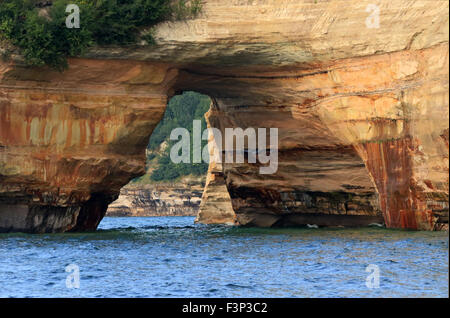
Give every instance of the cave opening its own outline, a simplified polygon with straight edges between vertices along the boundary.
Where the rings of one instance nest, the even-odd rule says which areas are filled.
[[[210,109],[211,103],[210,97],[193,91],[184,91],[174,96],[168,101],[165,113],[151,135],[146,150],[146,163],[145,174],[132,180],[122,188],[118,199],[109,205],[106,216],[197,216],[206,180],[208,168],[208,162],[203,160],[194,164],[193,155],[193,134],[194,124],[201,125],[202,131],[207,128],[205,113]],[[171,140],[171,133],[177,129],[186,129],[190,134],[191,141],[190,145],[189,162],[182,162],[176,163],[171,160],[170,152],[177,140]],[[207,145],[208,140],[201,140],[201,150]]]

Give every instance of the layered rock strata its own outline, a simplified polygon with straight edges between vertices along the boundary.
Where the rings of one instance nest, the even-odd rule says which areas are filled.
[[[149,136],[163,114],[167,100],[167,92],[175,73],[162,64],[132,61],[80,60],[70,60],[70,69],[64,73],[43,69],[26,68],[15,65],[2,63],[0,71],[0,231],[57,232],[65,231],[94,230],[102,219],[110,202],[116,199],[121,188],[133,178],[145,173],[145,151]]]
[[[122,188],[119,198],[109,205],[106,216],[134,216],[138,217],[147,216],[196,216],[199,210],[203,189],[202,185],[194,186],[186,186],[180,185],[152,185],[135,187],[129,186]]]
[[[235,225],[239,224],[231,202],[230,194],[229,194],[223,172],[223,166],[221,163],[222,158],[213,133],[209,129],[208,134],[209,166],[205,186],[201,200],[200,208],[195,222],[207,224],[218,224]],[[213,128],[210,122],[211,110],[205,114],[205,116],[208,128]]]
[[[306,1],[280,0],[232,1],[206,0],[201,18],[189,21],[161,24],[155,31],[156,47],[141,46],[130,48],[95,48],[83,59],[71,59],[69,70],[62,74],[45,69],[22,68],[18,62],[0,65],[0,230],[55,231],[94,229],[106,210],[107,204],[116,198],[121,187],[134,177],[144,173],[145,147],[152,130],[162,115],[168,97],[185,90],[194,90],[210,96],[214,101],[210,117],[211,125],[223,131],[227,128],[270,127],[279,129],[279,160],[277,173],[270,175],[259,175],[258,164],[222,164],[222,172],[237,221],[244,225],[270,226],[311,224],[348,226],[384,222],[387,227],[431,230],[441,228],[448,218],[449,117],[448,88],[448,1],[378,1],[379,27],[372,25],[373,13],[366,10],[373,1]]]

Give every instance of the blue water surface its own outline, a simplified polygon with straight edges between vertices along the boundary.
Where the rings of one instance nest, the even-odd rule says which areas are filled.
[[[38,234],[0,234],[0,297],[448,297],[448,232],[432,232],[391,230],[378,228],[338,229],[267,229],[195,225],[193,217],[148,217],[116,218],[106,217],[101,223],[98,231],[90,233]],[[74,273],[65,270],[71,263],[79,267],[80,287],[75,289],[71,279],[66,283],[67,277]],[[379,289],[376,284],[373,268],[379,268]],[[371,265],[372,271],[366,272],[366,268]]]

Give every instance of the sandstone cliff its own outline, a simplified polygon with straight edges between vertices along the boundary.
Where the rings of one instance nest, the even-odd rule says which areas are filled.
[[[0,63],[0,229],[40,232],[95,229],[109,205],[131,178],[144,173],[145,160],[144,151],[149,136],[163,113],[168,97],[187,89],[209,95],[214,101],[209,121],[213,127],[274,127],[279,129],[279,165],[276,175],[260,175],[256,164],[223,164],[222,172],[239,224],[264,226],[302,224],[337,225],[361,225],[383,221],[391,228],[434,229],[441,227],[448,213],[449,124],[448,81],[448,1],[379,1],[380,28],[367,28],[367,7],[372,1],[348,0],[278,0],[232,1],[206,0],[201,17],[192,21],[162,24],[155,31],[156,47],[94,48],[84,59],[70,59],[70,69],[62,74],[46,69],[25,68],[18,63]]]
[[[210,161],[205,186],[201,200],[200,208],[195,222],[209,224],[223,224],[232,225],[239,224],[231,202],[223,172],[223,166],[219,160],[220,152],[213,134],[210,129],[208,132],[208,148]],[[208,111],[205,116],[208,128],[212,128],[210,121],[211,111]]]
[[[109,205],[106,216],[196,216],[198,212],[203,191],[202,185],[192,186],[183,186],[182,183],[177,185],[153,185],[133,187],[129,186],[122,188],[118,199]]]

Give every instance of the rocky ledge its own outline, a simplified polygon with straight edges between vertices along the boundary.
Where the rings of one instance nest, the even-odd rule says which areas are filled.
[[[199,186],[185,186],[179,184],[177,185],[153,185],[133,187],[134,186],[127,186],[121,189],[118,199],[109,205],[106,216],[197,216],[203,191],[203,187]]]

